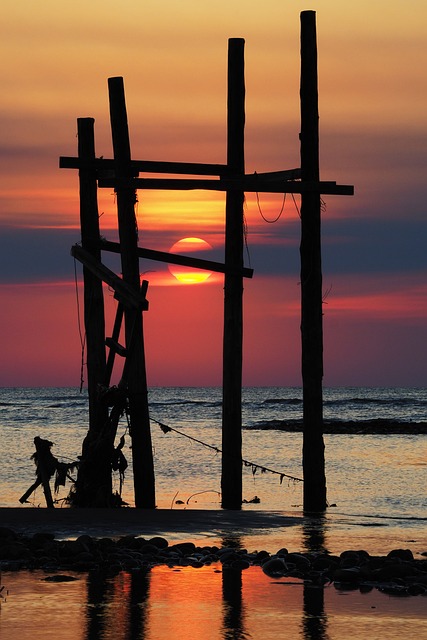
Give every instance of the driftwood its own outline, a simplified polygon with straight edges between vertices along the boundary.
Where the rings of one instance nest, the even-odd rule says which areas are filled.
[[[55,483],[55,492],[58,492],[60,486],[64,486],[68,473],[77,467],[79,463],[77,461],[70,464],[60,462],[50,451],[54,443],[36,436],[34,440],[36,451],[31,457],[34,461],[36,465],[36,480],[22,496],[19,500],[21,503],[25,503],[33,492],[42,484],[46,502],[47,508],[54,508],[54,504],[50,484],[50,480],[56,472]]]

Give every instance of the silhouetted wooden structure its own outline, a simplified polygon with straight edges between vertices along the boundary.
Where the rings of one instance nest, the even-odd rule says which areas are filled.
[[[301,242],[300,247],[301,269],[301,324],[303,399],[303,475],[304,479],[303,496],[304,510],[319,512],[327,508],[323,430],[323,394],[322,390],[323,368],[323,324],[321,246],[321,191],[313,191],[301,193]],[[316,25],[314,11],[306,11],[301,13],[301,66],[300,89],[301,127],[300,139],[301,175],[302,182],[320,182],[319,159],[319,130]]]
[[[222,507],[240,510],[242,502],[242,415],[241,411],[243,319],[242,314],[243,277],[252,277],[252,271],[243,266],[243,205],[245,192],[298,193],[302,195],[301,281],[302,289],[302,367],[304,398],[304,509],[321,512],[326,506],[322,420],[322,339],[320,229],[320,194],[353,195],[353,187],[320,181],[318,154],[317,64],[315,13],[309,11],[301,13],[301,168],[265,173],[245,174],[244,147],[245,108],[244,39],[230,39],[228,55],[227,163],[221,164],[139,161],[131,158],[123,79],[118,77],[108,79],[114,159],[95,158],[93,119],[78,119],[79,153],[78,158],[60,157],[60,167],[79,169],[80,187],[82,243],[72,248],[72,255],[84,264],[85,316],[90,416],[89,431],[84,443],[74,503],[81,506],[106,506],[114,503],[111,492],[111,464],[118,421],[125,410],[128,414],[132,443],[135,507],[155,508],[155,483],[149,418],[142,317],[148,306],[145,296],[148,282],[140,282],[139,261],[141,257],[225,273],[223,358],[222,467]],[[225,237],[225,264],[156,251],[139,247],[134,207],[137,189],[187,190],[198,189],[226,192]],[[99,238],[97,187],[114,189],[117,195],[119,244]],[[105,339],[102,280],[113,288],[118,302],[117,314],[111,338]],[[109,388],[112,369],[116,353],[126,358],[121,381],[113,395]],[[101,251],[120,252],[122,279],[113,273],[101,261]],[[144,173],[202,176],[197,178],[138,177]],[[125,347],[118,343],[123,316],[125,323]],[[114,394],[111,412],[107,404]],[[109,349],[108,359],[105,354],[105,344]]]

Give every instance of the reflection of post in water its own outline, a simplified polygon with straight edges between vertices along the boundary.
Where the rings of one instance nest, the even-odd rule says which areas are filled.
[[[327,640],[327,616],[324,610],[324,587],[319,576],[320,583],[316,585],[304,582],[303,593],[303,614],[302,623],[304,640]],[[303,520],[303,543],[306,551],[310,553],[328,553],[326,546],[326,535],[327,523],[324,515],[318,514],[319,515],[305,516]]]
[[[107,624],[106,613],[111,602],[113,594],[113,587],[112,580],[107,580],[105,575],[101,572],[89,572],[87,579],[87,617],[86,640],[100,640],[105,637],[105,632]]]
[[[115,575],[108,575],[102,572],[94,572],[88,574],[87,607],[87,623],[86,640],[101,640],[105,638],[107,631],[113,637],[123,635],[130,640],[144,638],[147,630],[147,614],[149,597],[150,577],[150,572],[139,571],[130,573],[122,572]]]
[[[223,564],[222,581],[223,609],[223,636],[224,640],[240,640],[246,637],[246,633],[244,629],[244,611],[242,591],[242,570],[237,568],[228,567]],[[241,536],[237,535],[229,534],[222,537],[222,547],[231,549],[237,551],[243,547]]]
[[[131,573],[130,611],[129,609],[129,639],[134,639],[142,640],[146,635],[148,620],[148,608],[150,581],[151,575],[150,571],[137,571]]]
[[[303,593],[303,616],[302,620],[303,636],[304,640],[327,640],[327,617],[324,610],[324,589],[323,585],[319,586],[315,586],[305,583]]]
[[[305,516],[303,520],[303,543],[306,550],[311,553],[327,553],[325,537],[327,527],[326,518],[320,514],[315,516]]]
[[[223,636],[224,640],[242,640],[247,637],[244,627],[244,609],[242,593],[242,570],[224,566],[222,574],[223,615]]]

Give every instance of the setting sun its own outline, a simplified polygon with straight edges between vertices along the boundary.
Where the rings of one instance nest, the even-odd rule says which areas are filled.
[[[188,237],[182,239],[177,242],[170,248],[169,252],[173,254],[181,254],[193,257],[202,257],[206,258],[205,252],[212,250],[212,246],[207,242],[199,238],[193,237]],[[170,273],[180,282],[184,284],[195,284],[205,282],[211,276],[211,272],[185,266],[170,264],[169,269]]]

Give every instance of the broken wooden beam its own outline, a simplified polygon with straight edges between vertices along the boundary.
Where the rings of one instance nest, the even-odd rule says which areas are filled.
[[[97,260],[89,253],[78,244],[72,246],[71,251],[71,255],[81,262],[89,270],[101,280],[114,289],[115,293],[114,297],[126,307],[136,310],[148,310],[148,301],[144,298],[136,291],[107,267]]]

